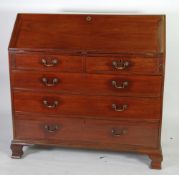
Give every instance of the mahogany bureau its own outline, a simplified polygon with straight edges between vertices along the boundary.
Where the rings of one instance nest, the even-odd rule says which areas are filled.
[[[73,15],[67,14],[63,15],[51,14],[18,14],[9,46],[9,56],[13,122],[13,138],[11,146],[12,152],[12,158],[20,158],[23,153],[22,146],[35,144],[40,145],[48,145],[66,147],[109,150],[116,151],[127,151],[147,154],[151,160],[151,168],[161,169],[162,155],[160,140],[161,133],[163,89],[164,81],[165,49],[165,15],[159,15]]]

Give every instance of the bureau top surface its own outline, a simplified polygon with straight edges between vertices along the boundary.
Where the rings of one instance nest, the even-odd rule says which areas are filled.
[[[55,50],[65,52],[110,53],[149,53],[163,53],[165,45],[165,16],[161,15],[99,15],[85,14],[81,15],[61,14],[18,14],[14,28],[9,46],[9,51],[17,51],[21,50],[34,51]]]

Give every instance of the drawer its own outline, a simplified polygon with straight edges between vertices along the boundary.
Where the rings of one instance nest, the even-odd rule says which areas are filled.
[[[86,68],[87,72],[93,73],[97,73],[116,74],[124,74],[128,73],[137,74],[160,74],[162,73],[161,64],[162,63],[160,63],[162,59],[160,58],[154,57],[156,58],[137,56],[122,56],[116,57],[110,56],[112,57],[87,57],[86,60]]]
[[[43,93],[21,92],[16,91],[13,93],[14,101],[14,110],[17,112],[21,112],[38,113],[55,115],[59,114],[64,115],[69,115],[74,117],[79,115],[83,117],[93,117],[97,116],[99,118],[106,118],[110,119],[111,118],[115,119],[120,118],[137,119],[135,118],[142,119],[159,119],[160,117],[161,106],[160,103],[160,98],[133,98],[125,97],[103,96],[95,96],[73,95],[65,95],[61,94],[61,95],[49,93]]]
[[[153,97],[157,97],[161,95],[162,76],[149,76],[135,75],[131,76],[123,75],[112,75],[84,74],[74,73],[72,74],[68,73],[46,72],[24,71],[13,71],[11,77],[13,89],[28,89],[37,91],[38,90],[46,91],[51,92],[59,92],[75,94],[102,95],[108,95],[131,96]]]
[[[126,145],[132,145],[152,147],[156,147],[158,142],[157,141],[159,132],[158,127],[158,123],[143,123],[137,122],[119,121],[115,122],[107,120],[95,120],[87,119],[89,120],[79,119],[64,118],[56,119],[47,119],[43,118],[42,120],[35,120],[21,119],[15,120],[15,139],[30,140],[39,140],[51,143],[54,141],[57,143],[71,143],[68,141],[74,141],[79,144],[89,143],[94,146],[100,144],[104,146],[106,145],[111,146],[114,144],[121,145],[121,144]]]
[[[82,132],[82,128],[83,120],[76,118],[78,119],[72,119],[74,120],[68,118],[54,119],[44,119],[44,118],[40,120],[26,120],[28,119],[23,120],[19,120],[15,119],[14,123],[15,127],[15,135],[16,139],[33,139],[31,140],[39,139],[61,139],[74,140],[81,137]]]
[[[122,121],[114,122],[106,120],[85,120],[85,123],[84,132],[88,137],[89,141],[90,140],[100,141],[104,143],[117,144],[145,146],[152,147],[156,147],[158,142],[158,132],[159,134],[158,127],[158,123],[150,123],[130,122],[126,121],[120,122]]]
[[[38,70],[51,71],[53,70],[61,72],[82,72],[83,70],[83,61],[82,57],[78,56],[59,55],[54,55],[36,54],[15,54],[11,59],[12,66],[10,66],[14,69],[31,70]]]

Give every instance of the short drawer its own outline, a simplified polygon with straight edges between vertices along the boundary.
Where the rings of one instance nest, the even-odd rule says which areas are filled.
[[[83,70],[83,61],[82,57],[78,56],[59,55],[33,54],[17,54],[11,57],[12,61],[11,59],[12,69],[32,70],[40,70],[51,71],[53,70],[61,72],[82,72]]]
[[[87,72],[94,73],[98,73],[117,74],[124,74],[128,73],[137,74],[160,74],[162,73],[162,69],[161,62],[162,58],[152,57],[132,56],[128,56],[112,57],[114,56],[108,57],[92,57],[92,56],[86,58],[86,68]]]
[[[55,119],[44,119],[44,118],[40,120],[35,119],[37,120],[19,119],[15,119],[14,123],[15,129],[15,135],[16,139],[33,139],[31,140],[40,139],[56,139],[60,140],[61,139],[74,140],[81,137],[82,131],[82,126],[83,120],[79,119],[71,119],[67,118]]]
[[[115,121],[115,122],[107,120],[92,120],[64,118],[58,119],[45,119],[40,120],[33,120],[23,119],[17,120],[17,118],[14,122],[15,130],[15,139],[30,140],[39,140],[51,143],[55,142],[60,144],[66,142],[67,144],[71,141],[74,141],[79,144],[88,143],[92,146],[99,145],[103,146],[107,145],[109,146],[113,146],[113,144],[122,145],[131,145],[153,147],[157,147],[158,142],[157,142],[159,130],[158,132],[158,123],[145,123],[122,121]]]
[[[65,93],[76,94],[99,95],[105,95],[128,96],[132,96],[153,97],[157,97],[161,95],[162,76],[156,76],[132,75],[134,76],[126,75],[104,75],[92,74],[68,73],[46,72],[24,71],[16,71],[16,70],[12,72],[11,79],[13,89],[24,89],[38,91],[56,92]]]
[[[74,117],[79,115],[84,116],[103,118],[114,119],[120,118],[127,119],[125,118],[132,119],[160,119],[160,113],[161,109],[160,98],[133,98],[125,97],[103,96],[95,96],[73,95],[69,95],[46,93],[19,92],[13,92],[14,102],[14,110],[17,112],[39,113],[46,114],[57,115],[61,114],[62,115],[69,115]]]
[[[158,143],[159,130],[158,126],[159,127],[158,123],[147,123],[123,121],[115,121],[115,122],[107,120],[85,120],[85,122],[84,133],[89,137],[86,137],[90,140],[100,141],[105,144],[105,143],[116,144],[132,145],[141,146],[153,147],[157,147]]]

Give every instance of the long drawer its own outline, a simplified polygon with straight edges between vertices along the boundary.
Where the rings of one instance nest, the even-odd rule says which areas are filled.
[[[92,145],[100,144],[105,145],[111,146],[114,144],[121,145],[119,144],[128,145],[132,145],[152,147],[156,147],[158,144],[157,140],[158,138],[158,123],[140,123],[124,121],[117,121],[113,122],[108,120],[92,120],[64,118],[56,119],[48,119],[44,118],[40,120],[15,119],[14,123],[15,127],[15,139],[30,140],[39,140],[51,143],[55,140],[55,141],[60,143],[66,141],[69,143],[69,141],[75,141],[79,144],[82,144],[86,142]]]
[[[41,90],[45,91],[71,93],[99,95],[109,95],[130,96],[157,97],[161,95],[162,76],[149,76],[135,75],[131,76],[123,75],[103,75],[93,74],[67,73],[47,72],[25,71],[19,71],[15,70],[17,71],[12,71],[11,79],[12,81],[12,85],[14,89],[22,89]]]
[[[21,92],[16,91],[13,93],[14,101],[14,110],[17,112],[25,112],[34,113],[51,114],[56,115],[60,114],[64,115],[83,116],[96,116],[100,118],[127,118],[136,119],[134,118],[147,119],[160,119],[160,112],[161,108],[160,103],[160,98],[133,98],[125,97],[103,96],[95,96],[73,95],[56,94],[50,93],[43,93]]]

